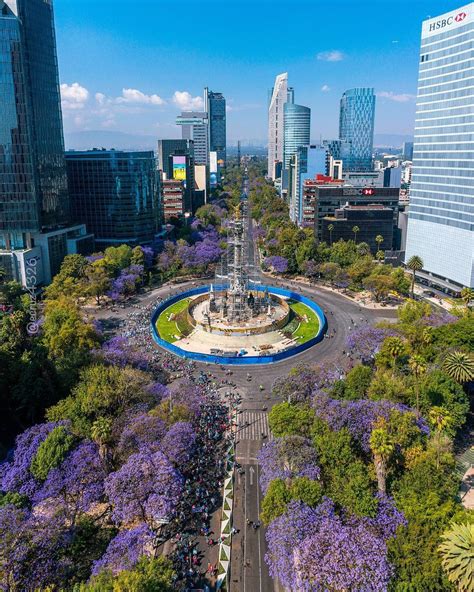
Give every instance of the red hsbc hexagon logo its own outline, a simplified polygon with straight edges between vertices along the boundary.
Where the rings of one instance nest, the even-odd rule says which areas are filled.
[[[455,18],[455,21],[458,22],[458,23],[463,21],[467,16],[468,15],[464,12],[460,12]]]

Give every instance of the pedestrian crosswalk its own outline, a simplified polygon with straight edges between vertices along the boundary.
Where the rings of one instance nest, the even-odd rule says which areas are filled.
[[[252,410],[247,411],[242,411],[238,416],[237,438],[240,440],[259,440],[264,439],[269,440],[272,438],[269,427],[268,420],[268,415],[265,411]]]

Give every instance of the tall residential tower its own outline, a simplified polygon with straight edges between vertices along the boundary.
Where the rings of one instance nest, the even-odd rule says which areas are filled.
[[[474,287],[474,2],[463,7],[423,22],[422,31],[412,176],[406,250],[406,260],[415,255],[421,256],[424,264],[424,270],[437,279],[439,285],[447,287],[453,282],[459,286]]]
[[[219,167],[225,167],[226,161],[226,100],[222,93],[210,91],[206,86],[204,93],[204,110],[207,114],[208,118],[209,132],[209,152],[217,152],[217,158]]]

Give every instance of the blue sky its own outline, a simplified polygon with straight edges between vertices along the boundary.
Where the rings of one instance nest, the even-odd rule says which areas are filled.
[[[288,71],[290,84],[295,87],[295,102],[312,107],[312,140],[337,136],[339,98],[344,90],[358,86],[373,86],[377,93],[376,133],[411,134],[413,127],[421,20],[464,5],[450,0],[284,0],[54,0],[65,131],[110,130],[161,137],[179,137],[179,130],[173,121],[182,108],[199,108],[204,85],[224,93],[228,101],[228,136],[231,141],[239,139],[265,141],[267,93],[277,73]]]

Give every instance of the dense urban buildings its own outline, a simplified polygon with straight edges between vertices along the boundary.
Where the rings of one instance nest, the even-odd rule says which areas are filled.
[[[297,146],[296,152],[290,158],[288,174],[288,187],[287,198],[289,206],[289,211],[291,220],[296,223],[301,224],[303,220],[303,211],[302,188],[305,179],[313,179],[318,174],[324,175],[331,174],[330,168],[333,161],[326,147],[317,145]]]
[[[205,112],[183,112],[177,117],[176,121],[177,125],[181,126],[183,139],[193,141],[194,145],[194,153],[195,163],[199,165],[209,165],[209,125],[208,114]]]
[[[165,179],[161,181],[162,195],[163,218],[165,223],[167,223],[174,219],[182,219],[184,216],[186,211],[185,196],[185,189],[182,181],[174,179]]]
[[[335,211],[347,205],[354,206],[381,205],[392,210],[393,241],[385,238],[381,248],[387,250],[397,249],[399,240],[397,228],[398,224],[399,198],[399,189],[382,187],[355,187],[342,181],[338,181],[323,175],[318,175],[313,179],[306,179],[303,184],[303,222],[314,225],[315,235],[322,241],[323,219],[328,216],[335,216]]]
[[[217,153],[218,164],[220,168],[225,167],[226,163],[226,148],[227,144],[226,125],[226,101],[222,93],[210,91],[206,86],[204,93],[204,107],[208,117],[209,133],[209,151]]]
[[[384,239],[380,246],[390,248],[393,243],[394,223],[394,215],[392,209],[381,204],[368,204],[366,205],[345,205],[341,208],[336,209],[333,216],[325,216],[322,220],[322,240],[329,244],[335,243],[341,239],[345,241],[354,240],[359,243],[363,242],[368,244],[373,254],[377,252],[379,248],[376,238],[380,236]]]
[[[0,188],[0,258],[8,276],[24,282],[22,272],[26,261],[34,259],[37,271],[36,284],[47,283],[58,270],[66,253],[88,248],[92,244],[84,226],[67,227],[71,223],[66,173],[53,9],[51,3],[43,0],[5,0],[0,2]]]
[[[93,150],[81,152],[66,152],[66,161],[72,214],[73,219],[86,223],[88,230],[94,234],[96,244],[98,248],[125,243],[132,246],[151,243],[159,230],[161,213],[159,180],[155,157],[153,151],[132,152],[113,150]]]
[[[375,113],[375,99],[374,88],[355,88],[344,92],[340,102],[339,137],[340,141],[350,143],[349,156],[343,157],[343,166],[346,171],[371,171],[373,167],[372,159]]]
[[[407,262],[414,254],[422,258],[425,270],[442,287],[453,287],[452,283],[462,286],[474,287],[474,113],[472,75],[474,71],[474,2],[466,6],[423,22],[422,28],[415,135],[406,254]]]

